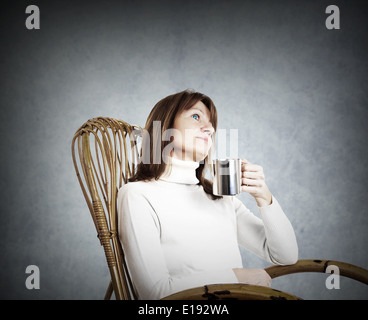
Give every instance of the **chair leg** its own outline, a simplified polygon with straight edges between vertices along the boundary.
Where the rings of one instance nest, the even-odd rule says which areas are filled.
[[[112,280],[110,280],[110,281],[105,294],[104,300],[110,300],[112,295],[113,289]]]

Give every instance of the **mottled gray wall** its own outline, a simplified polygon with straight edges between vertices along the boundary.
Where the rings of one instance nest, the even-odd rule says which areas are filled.
[[[368,111],[368,70],[367,11],[360,1],[52,1],[6,1],[1,10],[0,32],[1,102],[1,215],[0,226],[1,246],[0,297],[4,299],[101,299],[110,278],[106,263],[74,172],[70,149],[72,137],[77,128],[88,119],[99,115],[120,118],[132,123],[144,125],[148,112],[159,99],[187,88],[193,88],[212,97],[219,110],[219,129],[239,129],[239,155],[263,166],[269,187],[280,202],[295,228],[300,250],[300,258],[335,259],[368,268],[367,243],[367,188],[368,166],[366,146]],[[308,299],[368,299],[367,287],[353,280],[341,279],[340,290],[327,290],[325,284],[326,274],[299,274],[274,280],[273,286]],[[25,29],[25,7],[30,3],[38,5],[41,11],[41,30]],[[41,290],[26,290],[24,283],[26,278],[25,267],[31,264],[39,266],[41,274]],[[341,30],[327,30],[325,26],[326,8],[330,4],[338,5],[341,12]],[[245,267],[262,267],[266,264],[247,252],[243,252]],[[253,210],[257,209],[251,198],[243,193],[240,198]]]

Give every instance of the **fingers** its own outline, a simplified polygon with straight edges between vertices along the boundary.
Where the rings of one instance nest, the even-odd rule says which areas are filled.
[[[258,197],[261,196],[262,192],[262,188],[261,188],[258,186],[253,186],[241,185],[241,191],[244,192],[248,193],[252,196],[254,197]]]
[[[248,161],[248,160],[244,158],[242,159],[241,160],[241,170],[244,171],[245,170],[245,166],[250,163]]]
[[[263,269],[251,269],[252,273],[252,277],[251,281],[253,284],[258,285],[270,287],[272,282],[272,280],[268,273]]]
[[[264,269],[252,269],[236,268],[238,269],[233,269],[235,274],[237,277],[240,283],[245,283],[253,285],[259,285],[266,286],[270,287],[272,282],[271,278],[268,274]]]
[[[260,166],[255,164],[247,163],[242,165],[242,171],[255,172],[263,172],[263,168]]]
[[[246,170],[242,171],[242,177],[241,184],[244,185],[252,187],[261,187],[264,185],[264,181],[265,179],[262,167],[261,167],[257,165],[246,164],[244,169]],[[250,171],[247,170],[252,170]]]
[[[242,159],[241,178],[241,192],[245,192],[249,194],[254,197],[256,201],[258,206],[261,207],[269,205],[272,203],[272,195],[267,186],[265,180],[263,169],[261,166],[250,163],[247,159]]]
[[[242,178],[253,179],[259,179],[264,180],[264,176],[263,172],[255,172],[243,171],[242,174]]]
[[[243,178],[241,180],[241,190],[242,192],[246,192],[253,196],[253,197],[257,197],[261,196],[265,189],[265,180],[263,174],[254,172],[243,172]],[[246,178],[244,178],[245,175]]]
[[[242,171],[255,172],[263,172],[263,168],[261,166],[254,164],[250,163],[247,159],[243,158],[242,160],[241,158],[241,163]]]
[[[262,187],[263,185],[263,180],[259,179],[252,179],[242,178],[241,182],[243,182],[240,184],[252,187]]]

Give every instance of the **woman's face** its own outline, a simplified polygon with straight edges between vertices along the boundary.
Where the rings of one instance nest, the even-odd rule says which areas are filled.
[[[198,101],[192,108],[185,110],[180,114],[176,116],[174,123],[174,152],[172,156],[182,160],[198,162],[206,158],[212,145],[212,136],[214,132],[214,129],[210,120],[210,112],[203,102]]]

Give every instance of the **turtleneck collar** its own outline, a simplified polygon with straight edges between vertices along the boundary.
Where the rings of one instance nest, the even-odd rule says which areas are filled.
[[[166,170],[159,180],[170,182],[185,184],[198,184],[199,182],[196,176],[196,170],[199,166],[199,162],[190,161],[186,161],[171,157],[171,164],[167,162]],[[171,168],[171,173],[169,172]]]

